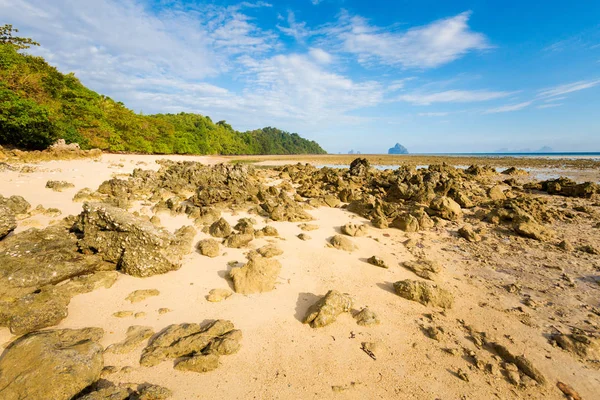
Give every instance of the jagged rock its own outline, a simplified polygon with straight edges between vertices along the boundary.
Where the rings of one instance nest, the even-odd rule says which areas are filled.
[[[432,200],[428,209],[426,210],[431,214],[447,220],[459,220],[462,216],[462,211],[460,205],[450,198],[445,196],[438,196]]]
[[[319,229],[319,226],[314,224],[310,224],[304,223],[299,225],[299,228],[304,231],[311,231]]]
[[[379,325],[380,321],[377,315],[372,311],[368,308],[364,308],[353,317],[356,319],[358,325],[362,326],[366,326]]]
[[[126,337],[123,341],[109,346],[104,352],[110,353],[121,354],[128,353],[132,351],[145,340],[151,337],[154,333],[153,329],[149,327],[143,326],[135,325],[129,327],[126,333]]]
[[[235,234],[235,233],[227,237],[224,243],[225,246],[231,248],[239,248],[247,246],[254,238],[254,234],[252,233],[248,234],[244,233]]]
[[[362,177],[368,174],[371,167],[369,161],[365,158],[357,158],[351,162],[349,169],[349,174],[352,176]]]
[[[122,209],[97,203],[84,203],[83,209],[74,228],[84,236],[77,242],[82,252],[97,253],[105,260],[119,265],[122,272],[133,276],[145,277],[164,273],[181,268],[181,258],[191,250],[191,242],[195,235],[195,230],[189,226],[180,228],[174,235],[163,229],[158,229],[148,221],[142,218],[136,217]]]
[[[212,302],[219,302],[224,300],[230,297],[232,294],[231,290],[227,289],[212,289],[206,297],[207,301]]]
[[[277,221],[297,222],[302,221],[308,221],[313,219],[303,208],[303,207],[284,193],[282,193],[276,198],[270,198],[261,204],[261,208],[268,213],[272,220]]]
[[[0,241],[10,233],[16,229],[17,225],[16,218],[14,214],[9,208],[4,206],[0,206]]]
[[[213,258],[219,256],[219,244],[216,240],[212,239],[203,239],[197,244],[197,248],[202,255],[207,256]]]
[[[577,355],[583,358],[589,358],[600,357],[600,340],[589,335],[587,335],[581,332],[570,334],[556,334],[551,336],[551,341],[557,344],[561,348]]]
[[[209,229],[210,236],[221,238],[225,238],[232,234],[233,231],[230,225],[224,218],[220,218],[211,225]]]
[[[22,214],[26,214],[30,210],[31,206],[22,196],[18,196],[14,195],[9,197],[5,197],[0,194],[0,207],[7,207],[13,214],[17,215]]]
[[[406,232],[417,232],[419,229],[419,223],[416,217],[408,213],[403,213],[405,214],[400,215],[394,219],[390,225],[390,227],[396,228]]]
[[[490,341],[485,342],[486,347],[500,356],[506,363],[513,364],[524,374],[542,385],[546,383],[546,379],[533,365],[530,360],[523,356],[516,356],[512,354],[508,348],[496,342]]]
[[[496,185],[491,188],[490,188],[488,192],[488,197],[489,195],[490,199],[495,201],[498,200],[502,200],[506,199],[506,196],[503,191],[501,187],[502,186]]]
[[[301,240],[306,241],[311,239],[311,236],[305,233],[300,233],[300,234],[296,236]]]
[[[349,295],[341,293],[335,290],[330,290],[327,294],[309,308],[303,322],[306,324],[310,324],[311,327],[316,328],[323,327],[334,322],[341,313],[348,312],[353,308],[353,300]]]
[[[453,302],[453,297],[451,293],[446,290],[441,288],[434,284],[422,281],[408,280],[394,282],[394,290],[399,296],[409,300],[418,302],[424,305],[435,307],[448,308],[452,308]]]
[[[242,233],[249,234],[254,234],[254,229],[253,225],[256,224],[256,220],[249,218],[241,218],[235,226],[234,229]]]
[[[63,192],[61,191],[68,189],[73,188],[76,186],[75,185],[69,182],[63,181],[56,181],[50,180],[46,183],[45,187],[54,190],[52,191]]]
[[[234,289],[236,293],[246,294],[267,292],[273,290],[278,276],[281,269],[281,265],[278,260],[259,257],[253,257],[242,267],[234,268],[229,272],[234,284]]]
[[[503,173],[501,174],[514,176],[517,175],[528,175],[528,172],[524,170],[516,168],[517,167],[510,167],[500,173]]]
[[[561,241],[558,246],[561,249],[567,252],[571,252],[574,251],[574,247],[571,243],[571,242],[566,239],[562,241]]]
[[[279,236],[279,233],[276,228],[268,225],[260,229],[255,231],[255,237],[260,237],[264,236],[271,237],[275,237]]]
[[[262,256],[266,258],[270,258],[284,254],[283,253],[283,251],[276,245],[272,244],[268,244],[258,249],[257,252]]]
[[[31,333],[16,340],[7,347],[0,358],[0,398],[7,400],[36,399],[69,400],[78,394],[85,388],[99,379],[104,365],[102,353],[104,348],[97,342],[103,335],[102,329],[96,328],[86,328],[77,330],[66,329],[62,330],[54,330]]]
[[[208,354],[228,355],[237,353],[241,347],[242,332],[239,330],[232,330],[220,336],[213,339],[209,344],[203,351],[203,353]]]
[[[470,242],[477,242],[481,241],[481,236],[477,233],[475,232],[471,226],[465,225],[458,230],[459,235],[463,238]]]
[[[361,225],[353,223],[347,223],[341,227],[341,232],[346,235],[354,237],[364,236],[368,233],[368,229],[366,225],[362,224]]]
[[[340,199],[336,196],[330,195],[324,195],[322,199],[324,203],[325,204],[330,207],[333,208],[334,208],[338,207],[341,203]]]
[[[219,366],[219,358],[220,358],[218,354],[199,354],[180,361],[175,365],[175,369],[183,371],[191,371],[201,373],[208,372],[217,369]]]
[[[172,359],[182,357],[192,357],[197,355],[206,354],[205,350],[213,341],[234,330],[234,326],[230,321],[222,320],[218,320],[205,326],[201,326],[198,324],[186,324],[172,325],[168,327],[156,336],[147,347],[143,350],[140,362],[141,366],[154,366],[167,359]]]
[[[374,255],[367,260],[368,263],[382,268],[388,269],[389,267],[385,262],[385,261]]]
[[[403,266],[413,272],[418,276],[425,279],[434,280],[436,276],[441,270],[441,266],[436,262],[428,260],[418,260],[416,261],[407,261],[403,262]]]
[[[579,184],[568,178],[562,177],[557,179],[544,181],[539,183],[539,189],[548,192],[548,194],[553,194],[571,197],[591,198],[595,194],[600,193],[600,185],[592,182],[587,182]],[[531,185],[525,185],[526,188],[531,188]]]
[[[141,290],[137,290],[133,292],[130,293],[126,298],[126,300],[130,301],[132,303],[140,302],[150,297],[152,297],[160,295],[160,291],[156,289],[145,289]]]
[[[330,239],[330,243],[334,248],[350,252],[355,251],[356,247],[349,239],[341,235],[335,235]]]
[[[520,235],[525,237],[541,241],[546,241],[551,240],[554,236],[554,232],[551,230],[535,222],[531,221],[524,222],[514,222],[513,227],[514,231]]]
[[[127,383],[116,385],[111,382],[104,380],[100,380],[89,388],[85,390],[86,394],[79,396],[73,400],[165,400],[171,397],[172,393],[169,389],[156,385],[146,384],[127,384]]]

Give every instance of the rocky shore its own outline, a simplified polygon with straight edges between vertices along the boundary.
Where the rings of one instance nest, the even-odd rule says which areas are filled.
[[[261,167],[215,158],[136,156],[85,154],[70,148],[67,160],[52,156],[34,165],[14,154],[0,162],[0,340],[5,345],[0,359],[0,399],[85,399],[296,398],[473,398],[592,399],[600,390],[600,184],[565,178],[537,180],[523,169],[554,161],[517,162],[498,169],[482,162],[462,169],[445,163],[428,163],[425,169],[408,162],[393,170],[377,170],[366,158],[353,159],[348,169],[321,168],[305,163]],[[593,171],[596,161],[566,161],[562,165]]]

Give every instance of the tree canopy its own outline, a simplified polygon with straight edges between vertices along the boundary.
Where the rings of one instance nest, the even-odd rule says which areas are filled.
[[[42,149],[63,137],[68,143],[77,142],[84,149],[95,148],[110,151],[169,154],[322,154],[326,152],[315,142],[301,138],[298,134],[285,132],[271,127],[245,132],[237,132],[225,121],[214,122],[207,116],[189,113],[146,115],[136,114],[122,103],[88,89],[72,73],[63,74],[40,57],[24,54],[18,51],[38,44],[30,39],[11,36],[16,30],[9,24],[0,29],[0,144],[32,149]]]

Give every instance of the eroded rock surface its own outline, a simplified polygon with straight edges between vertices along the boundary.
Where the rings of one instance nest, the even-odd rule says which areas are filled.
[[[273,290],[281,268],[280,262],[276,260],[262,257],[253,257],[242,267],[234,268],[229,272],[234,284],[235,293],[248,294],[265,292]]]
[[[314,328],[324,327],[336,321],[337,317],[344,312],[350,312],[353,306],[353,299],[349,295],[341,293],[335,290],[330,290],[327,294],[309,308],[303,322]]]
[[[453,302],[453,297],[451,293],[446,290],[441,288],[434,284],[428,282],[411,280],[402,280],[394,283],[394,290],[399,296],[411,301],[415,301],[427,306],[446,308],[452,308]]]

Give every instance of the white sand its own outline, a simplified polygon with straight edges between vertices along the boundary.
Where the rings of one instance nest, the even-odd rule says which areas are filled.
[[[175,371],[171,360],[151,368],[141,367],[138,362],[142,347],[127,355],[105,354],[105,365],[134,368],[130,373],[116,373],[107,378],[114,382],[147,382],[168,387],[174,392],[174,399],[304,399],[308,398],[329,399],[395,398],[399,399],[518,398],[564,398],[554,386],[557,379],[573,385],[586,400],[600,393],[599,372],[587,368],[560,349],[552,348],[538,331],[519,323],[502,309],[519,306],[516,301],[506,298],[489,298],[484,280],[466,277],[464,266],[469,263],[466,250],[443,251],[451,243],[445,230],[408,234],[393,229],[379,230],[371,227],[369,237],[351,238],[360,250],[350,253],[326,247],[327,239],[340,231],[339,227],[349,221],[368,222],[341,209],[322,208],[310,211],[320,229],[308,233],[312,240],[302,241],[295,236],[302,232],[296,223],[269,223],[280,231],[281,239],[261,238],[250,243],[254,249],[273,241],[285,252],[278,258],[283,266],[276,289],[272,292],[247,296],[236,294],[221,303],[210,303],[204,298],[212,288],[229,288],[226,277],[229,261],[245,261],[244,250],[221,248],[223,255],[212,259],[194,252],[187,256],[181,270],[144,279],[121,275],[115,286],[74,297],[69,307],[69,315],[57,328],[101,327],[107,332],[101,343],[106,346],[123,339],[129,325],[147,325],[158,331],[173,323],[229,319],[243,332],[242,349],[236,354],[222,357],[220,369],[204,374]],[[438,260],[445,266],[439,282],[456,296],[456,306],[444,316],[436,312],[434,318],[440,325],[457,327],[457,319],[463,319],[480,330],[510,336],[514,342],[510,348],[527,355],[549,380],[549,389],[516,389],[504,380],[470,368],[462,353],[454,356],[439,350],[443,347],[458,348],[469,345],[464,332],[454,330],[440,343],[423,336],[418,323],[430,323],[423,315],[436,310],[400,298],[392,292],[392,282],[417,276],[398,265],[401,261],[415,259],[401,243],[411,237],[424,243],[421,251],[430,259]],[[34,206],[57,207],[66,215],[79,213],[82,204],[71,202],[73,195],[83,187],[95,188],[114,173],[129,173],[136,167],[157,169],[152,160],[160,157],[104,155],[101,162],[90,161],[48,162],[40,165],[42,171],[29,174],[0,172],[0,191],[4,196],[16,194],[24,196]],[[366,305],[378,314],[383,323],[375,327],[360,327],[349,314],[341,315],[335,324],[316,330],[300,322],[307,308],[330,289],[349,293],[355,298],[357,311]],[[132,290],[157,288],[161,294],[134,305],[124,299]],[[77,187],[59,193],[43,188],[48,179],[71,181]],[[183,216],[175,217],[159,213],[162,223],[171,230],[192,222]],[[363,341],[384,343],[374,361],[360,349]],[[382,258],[391,266],[389,270],[378,268],[364,261],[373,254]],[[112,313],[124,310],[147,313],[143,318],[115,318]],[[471,382],[460,381],[453,373],[460,368],[468,372]],[[7,343],[12,337],[6,328],[0,328],[0,343]],[[48,220],[33,216],[26,224],[43,226]],[[212,164],[220,159],[206,157],[186,157]],[[246,214],[225,216],[232,225]],[[480,308],[478,303],[496,301],[495,308]],[[164,307],[171,309],[170,313],[159,315],[157,310]],[[338,385],[348,389],[338,393],[331,388]],[[123,163],[124,167],[108,168],[112,163]],[[198,232],[197,241],[208,236]],[[148,165],[135,165],[142,160]]]

